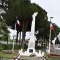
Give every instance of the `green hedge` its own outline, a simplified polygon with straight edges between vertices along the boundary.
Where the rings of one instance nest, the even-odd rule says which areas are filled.
[[[2,46],[1,46],[3,50],[11,50],[13,46],[12,44],[2,44]],[[21,49],[21,45],[14,45],[14,49]],[[28,46],[26,45],[24,45],[24,49],[27,49]]]
[[[4,50],[8,50],[12,49],[12,45],[11,44],[7,45],[9,44],[2,44],[3,51]]]
[[[21,49],[21,46],[19,45],[14,45],[14,49]]]
[[[2,44],[1,48],[4,50],[11,50],[13,46],[12,44]],[[46,49],[46,47],[40,46],[36,46],[35,49]],[[14,45],[14,49],[21,49],[21,45]],[[24,45],[24,49],[27,49],[28,47],[25,43]]]
[[[11,45],[13,44],[2,44],[3,51],[4,50],[11,50],[13,46]],[[14,49],[19,49],[19,45],[14,45]]]
[[[46,49],[46,47],[40,46],[36,46],[35,49]]]

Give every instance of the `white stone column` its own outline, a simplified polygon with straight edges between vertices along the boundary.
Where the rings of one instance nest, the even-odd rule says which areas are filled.
[[[35,49],[35,35],[34,37],[35,31],[35,17],[37,16],[38,12],[36,12],[32,15],[33,21],[32,19],[31,30],[30,39],[28,45],[28,50],[31,49],[32,49],[34,53]]]

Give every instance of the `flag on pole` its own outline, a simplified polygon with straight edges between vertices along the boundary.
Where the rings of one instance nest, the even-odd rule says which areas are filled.
[[[55,29],[53,27],[53,25],[50,21],[50,30],[51,30]]]
[[[17,24],[20,28],[20,24],[21,25],[19,20],[17,20]]]

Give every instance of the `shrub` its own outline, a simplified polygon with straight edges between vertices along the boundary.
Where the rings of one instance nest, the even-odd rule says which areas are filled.
[[[3,50],[1,46],[0,47],[0,51],[2,51]]]

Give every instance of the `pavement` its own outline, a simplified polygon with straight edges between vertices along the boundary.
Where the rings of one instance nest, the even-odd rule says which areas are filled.
[[[43,57],[20,57],[20,60],[47,60]]]
[[[18,59],[16,60],[48,60],[43,57],[21,57]],[[0,58],[0,60],[14,60],[16,59],[10,58]]]

